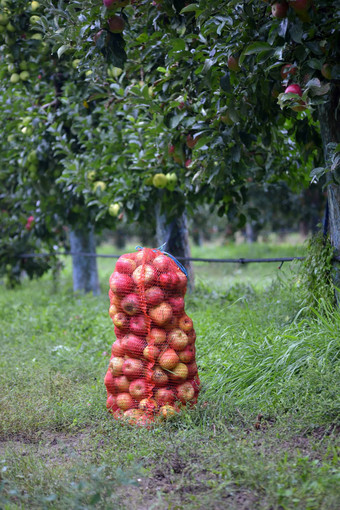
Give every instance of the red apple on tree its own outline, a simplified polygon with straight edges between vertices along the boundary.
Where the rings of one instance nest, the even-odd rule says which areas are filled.
[[[291,64],[285,64],[281,69],[281,76],[283,80],[289,79],[291,76],[295,75],[297,71],[297,67],[295,65]]]
[[[125,27],[125,22],[124,18],[118,15],[114,15],[108,19],[108,23],[110,32],[115,33],[122,33]]]
[[[295,94],[301,97],[302,95],[302,91],[301,87],[297,84],[291,84],[285,89],[284,93],[286,94],[291,93],[291,94]],[[299,100],[296,102],[300,103],[293,106],[291,108],[295,111],[304,111],[306,108],[306,104],[303,100]]]
[[[190,134],[188,134],[186,138],[186,144],[190,149],[194,148],[197,143],[199,139],[199,136],[194,137]]]
[[[288,3],[284,0],[279,0],[281,1],[277,1],[271,5],[271,10],[273,17],[280,18],[285,18],[287,15],[288,7]]]
[[[232,55],[230,55],[227,61],[228,68],[233,71],[236,72],[240,71],[239,60],[238,58]]]

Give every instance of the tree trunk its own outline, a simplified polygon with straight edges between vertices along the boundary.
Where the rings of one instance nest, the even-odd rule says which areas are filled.
[[[97,261],[96,257],[91,257],[80,255],[72,255],[73,277],[73,288],[74,292],[93,292],[94,295],[99,295],[100,291],[97,267]],[[76,227],[70,231],[70,245],[72,253],[95,253],[96,251],[94,229],[92,225],[81,227]]]
[[[191,254],[190,250],[186,214],[185,212],[179,217],[168,223],[165,215],[161,213],[161,204],[159,200],[156,205],[156,228],[157,244],[160,246],[166,242],[165,251],[176,257],[181,257],[190,258]],[[194,290],[194,274],[192,265],[190,261],[180,261],[186,269],[188,273],[188,289],[190,293]]]
[[[329,144],[332,143],[338,144],[340,141],[340,127],[338,106],[340,98],[340,86],[332,84],[329,94],[329,98],[327,102],[319,106],[318,110],[325,161],[326,163],[330,155],[330,149]],[[339,170],[327,173],[327,193],[329,216],[329,230],[331,243],[334,249],[334,256],[340,256],[340,199]],[[340,290],[340,262],[334,262],[334,284]],[[340,305],[340,291],[338,290],[336,293],[337,304]]]

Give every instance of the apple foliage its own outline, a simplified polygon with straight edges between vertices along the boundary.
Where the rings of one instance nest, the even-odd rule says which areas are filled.
[[[326,175],[331,214],[330,228],[333,245],[340,250],[339,220],[340,216],[339,191],[339,124],[337,118],[339,98],[339,10],[327,0],[301,2],[298,7],[293,0],[272,3],[256,0],[241,3],[237,0],[223,2],[202,0],[189,4],[181,0],[137,1],[121,10],[127,24],[123,34],[126,54],[123,73],[117,82],[125,86],[120,102],[113,87],[108,97],[120,109],[130,109],[134,103],[138,118],[149,118],[144,130],[142,164],[156,168],[156,154],[169,155],[178,175],[190,182],[195,198],[202,197],[230,219],[238,217],[241,225],[253,212],[248,206],[248,182],[271,183],[286,181],[292,189],[299,190]],[[113,62],[112,53],[119,56],[119,51],[107,36],[107,18],[112,15],[99,2],[84,0],[81,13],[73,18],[75,29],[55,10],[56,18],[84,65],[90,61],[94,70]],[[55,45],[60,48],[61,36],[52,27]],[[98,45],[98,40],[110,48],[106,55]],[[198,142],[188,147],[187,136]],[[61,3],[59,9],[68,11],[68,3]],[[143,85],[137,86],[138,75]],[[99,9],[94,16],[95,4]]]

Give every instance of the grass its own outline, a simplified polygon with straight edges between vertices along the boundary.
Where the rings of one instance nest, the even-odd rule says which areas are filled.
[[[107,280],[115,265],[113,260],[100,259],[99,268],[103,293],[100,297],[72,295],[69,261],[63,271],[58,291],[54,291],[49,276],[37,281],[25,281],[20,289],[2,292],[0,299],[1,356],[0,361],[0,508],[5,510],[22,509],[84,509],[88,508],[165,509],[335,509],[339,507],[340,479],[339,463],[340,313],[324,306],[324,311],[305,312],[297,307],[298,279],[294,265],[285,264],[279,273],[276,267],[271,273],[265,265],[240,267],[241,275],[229,267],[203,268],[194,294],[187,296],[186,311],[193,318],[197,335],[197,356],[202,385],[199,403],[195,409],[184,411],[172,421],[148,430],[119,425],[106,412],[103,379],[108,363],[108,353],[114,337],[112,324],[108,316]],[[267,246],[248,247],[248,253],[269,256]],[[199,250],[201,256],[211,256],[207,248]],[[112,247],[104,246],[101,251],[113,252]]]

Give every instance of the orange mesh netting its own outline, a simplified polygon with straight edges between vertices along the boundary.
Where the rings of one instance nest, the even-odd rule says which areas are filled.
[[[195,342],[196,336],[192,320],[186,315],[184,298],[187,287],[187,278],[177,262],[159,250],[143,248],[136,252],[122,255],[118,260],[109,281],[110,285],[109,295],[110,299],[109,314],[113,321],[116,340],[113,344],[109,366],[104,380],[107,391],[107,407],[116,419],[123,420],[133,424],[148,425],[157,417],[164,419],[174,415],[184,405],[194,405],[197,401],[200,385],[195,358]]]

